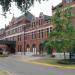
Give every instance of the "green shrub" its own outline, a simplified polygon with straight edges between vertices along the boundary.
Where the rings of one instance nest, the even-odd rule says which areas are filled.
[[[69,65],[70,64],[75,64],[75,60],[65,59],[61,60],[59,60],[58,63],[61,64]]]

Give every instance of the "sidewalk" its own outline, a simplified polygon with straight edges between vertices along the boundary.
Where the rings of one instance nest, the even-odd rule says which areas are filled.
[[[28,61],[26,62],[39,59],[44,58],[39,56],[34,56],[22,55],[15,55],[15,57],[19,60],[20,59],[22,61],[26,61],[24,62]]]

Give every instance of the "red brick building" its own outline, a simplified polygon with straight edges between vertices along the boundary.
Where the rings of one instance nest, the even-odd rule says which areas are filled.
[[[5,36],[5,30],[6,29],[2,28],[0,30],[0,39],[4,38]]]
[[[75,5],[75,0],[63,0],[62,4],[63,2],[63,7],[71,6],[74,7]]]
[[[5,26],[5,37],[4,37],[1,39],[7,40],[11,40],[12,42],[12,40],[16,41],[16,52],[30,52],[35,53],[39,51],[43,50],[42,45],[43,42],[48,39],[48,33],[52,30],[52,26],[50,20],[50,16],[45,15],[41,12],[39,16],[40,17],[35,17],[29,12],[25,15],[23,15],[17,18],[14,17],[14,15],[12,19],[10,23],[9,21],[9,25]]]
[[[64,8],[69,6],[73,7],[73,11],[72,11],[75,15],[75,0],[63,0],[63,6],[62,7]],[[72,21],[72,22],[75,27],[75,17]]]
[[[72,9],[73,14],[75,14],[75,0],[62,0],[62,1],[58,6],[54,7],[53,8],[53,16],[55,13],[55,9],[58,8],[65,9],[70,6],[71,7],[73,7],[73,11]],[[75,27],[75,18],[72,19],[72,23]]]
[[[42,13],[40,13],[39,17],[35,17],[29,12],[25,15],[23,15],[17,18],[14,17],[14,15],[12,19],[10,23],[9,21],[9,25],[5,26],[5,34],[4,35],[6,36],[0,39],[8,40],[12,40],[16,41],[16,52],[30,52],[35,53],[40,51],[43,50],[42,45],[42,43],[48,39],[48,33],[52,31],[52,26],[50,20],[50,16],[45,15]],[[67,8],[65,7],[70,6],[74,7],[74,9],[75,9],[75,1],[75,0],[63,0],[63,1],[60,6],[60,7]],[[75,25],[75,19],[74,19],[72,21]],[[73,12],[75,13],[75,10],[72,10],[74,11]]]
[[[6,29],[2,28],[0,30],[0,39],[4,38],[5,36],[5,30]],[[6,48],[7,46],[3,44],[0,44],[0,50],[1,52],[1,48]]]

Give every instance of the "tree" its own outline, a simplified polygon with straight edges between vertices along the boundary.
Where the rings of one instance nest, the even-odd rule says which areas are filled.
[[[74,27],[72,23],[71,24],[71,20],[74,18],[74,14],[72,13],[72,9],[74,8],[71,7],[69,7],[65,9],[58,8],[56,11],[55,15],[53,17],[52,15],[52,20],[51,21],[53,25],[53,31],[49,34],[49,38],[48,42],[50,42],[47,44],[51,45],[49,46],[53,48],[57,51],[64,51],[64,59],[66,59],[65,51],[73,50],[71,49],[73,46],[73,45],[75,37],[74,33],[75,33]]]
[[[43,47],[43,48],[47,50],[47,54],[52,54],[52,47],[51,47],[49,42],[46,40],[45,42],[44,40]]]
[[[21,11],[26,13],[30,7],[34,4],[34,1],[38,1],[41,2],[42,0],[0,0],[0,4],[2,7],[3,13],[4,11],[4,16],[5,16],[7,11],[10,11],[11,3],[14,2],[15,2],[15,3],[17,6]],[[44,1],[46,0],[43,0]]]

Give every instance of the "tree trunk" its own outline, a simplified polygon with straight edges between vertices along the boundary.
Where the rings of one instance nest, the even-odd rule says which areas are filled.
[[[64,52],[64,59],[66,59],[66,54],[65,53],[67,52]]]

